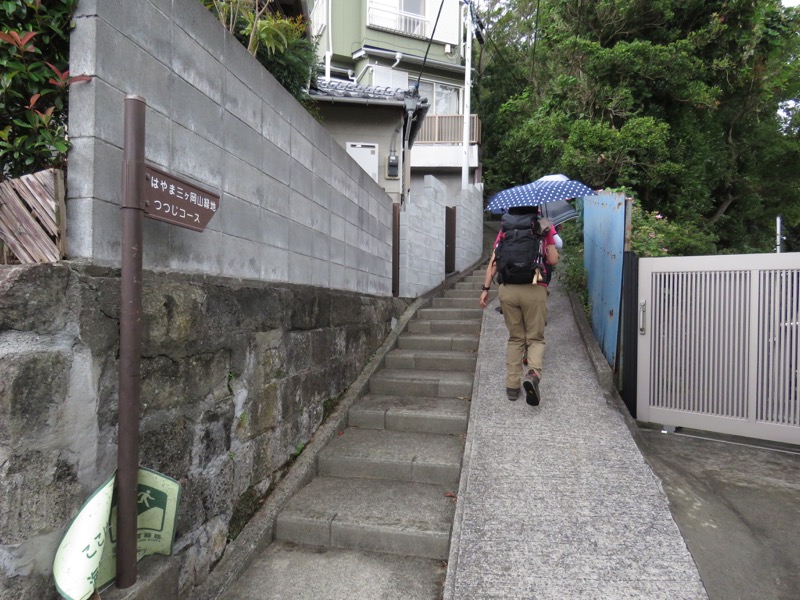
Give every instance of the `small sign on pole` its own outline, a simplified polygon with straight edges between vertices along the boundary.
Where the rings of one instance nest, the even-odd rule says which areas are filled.
[[[182,227],[197,231],[203,231],[220,206],[220,197],[189,182],[151,166],[145,164],[145,172],[146,182],[144,194],[144,213],[146,217],[167,222]]]

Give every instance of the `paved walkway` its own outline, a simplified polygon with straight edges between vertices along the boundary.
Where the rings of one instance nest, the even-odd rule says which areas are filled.
[[[664,489],[636,446],[624,417],[600,386],[575,320],[569,298],[555,283],[550,296],[545,369],[541,385],[542,403],[538,408],[525,404],[524,395],[514,403],[506,399],[504,389],[504,360],[507,332],[496,300],[485,310],[471,412],[444,596],[446,600],[502,599],[647,599],[691,600],[707,598],[695,564],[670,512]]]

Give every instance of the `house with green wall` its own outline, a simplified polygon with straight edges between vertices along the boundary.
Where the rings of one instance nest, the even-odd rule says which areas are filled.
[[[465,19],[469,13],[458,0],[313,0],[309,5],[312,36],[317,40],[319,64],[317,98],[323,124],[332,135],[395,200],[400,202],[407,192],[422,184],[425,175],[433,175],[447,187],[448,193],[458,194],[466,178],[467,185],[480,182],[479,154],[480,124],[476,114],[464,119],[464,103],[469,102],[466,72]],[[465,126],[469,129],[466,155],[463,144]],[[382,97],[394,103],[393,111]]]

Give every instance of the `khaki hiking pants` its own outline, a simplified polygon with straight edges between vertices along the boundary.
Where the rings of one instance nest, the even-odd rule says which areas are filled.
[[[522,369],[522,360],[527,351],[528,368],[541,375],[545,348],[544,331],[547,318],[547,287],[533,284],[502,284],[499,289],[499,297],[505,322],[509,332],[506,365],[506,387],[519,389]]]

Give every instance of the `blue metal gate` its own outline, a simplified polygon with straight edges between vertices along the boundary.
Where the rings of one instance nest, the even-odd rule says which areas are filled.
[[[589,293],[592,312],[591,318],[593,331],[610,366],[615,368],[620,315],[626,219],[626,197],[620,193],[602,193],[595,196],[583,197],[584,245],[584,265],[587,272]]]

